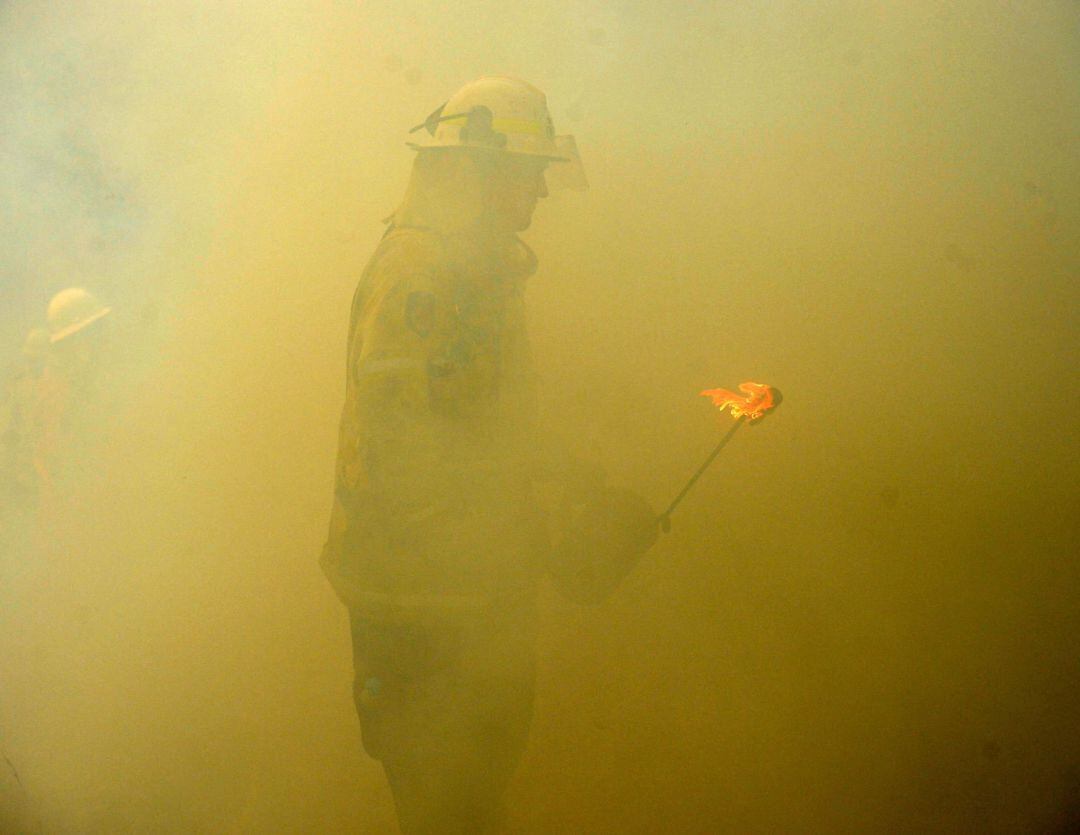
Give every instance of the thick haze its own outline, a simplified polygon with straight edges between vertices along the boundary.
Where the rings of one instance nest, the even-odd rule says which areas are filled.
[[[363,757],[353,705],[346,615],[316,565],[329,514],[349,298],[409,175],[406,133],[464,82],[487,72],[518,74],[546,90],[558,131],[576,133],[592,188],[543,200],[526,238],[541,260],[527,296],[546,428],[661,508],[714,444],[725,423],[698,391],[754,378],[780,387],[786,402],[765,424],[741,432],[675,515],[674,525],[610,602],[589,610],[543,594],[540,683],[533,737],[509,797],[514,832],[1046,832],[1080,799],[1080,554],[1077,451],[1080,237],[1080,8],[1073,0],[689,3],[292,2],[51,4],[0,2],[0,350],[10,359],[56,289],[83,284],[113,305],[119,379],[112,430],[64,528],[76,546],[60,554],[22,541],[0,561],[0,744],[23,789],[4,773],[2,802],[31,805],[44,833],[394,831],[392,803],[378,764]]]

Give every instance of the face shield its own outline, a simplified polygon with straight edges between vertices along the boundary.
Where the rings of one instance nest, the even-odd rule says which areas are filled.
[[[545,170],[545,175],[547,186],[550,192],[554,193],[562,191],[586,191],[589,186],[581,158],[573,135],[561,135],[553,137],[558,154],[562,159],[552,161]]]

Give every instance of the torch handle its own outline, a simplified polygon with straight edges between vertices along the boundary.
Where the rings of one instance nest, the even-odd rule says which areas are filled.
[[[726,433],[667,508],[658,518],[661,529],[665,532],[670,531],[670,516],[694,485],[708,468],[744,422],[746,416],[740,416]]]

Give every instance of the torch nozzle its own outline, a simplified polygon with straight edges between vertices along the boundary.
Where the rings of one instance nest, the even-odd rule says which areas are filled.
[[[714,389],[701,392],[703,396],[710,397],[718,408],[722,411],[730,409],[735,422],[665,510],[656,518],[660,528],[665,534],[671,530],[670,516],[693,486],[708,468],[744,422],[755,423],[781,403],[783,398],[779,390],[765,384],[753,382],[744,382],[738,386],[742,395],[723,389]]]

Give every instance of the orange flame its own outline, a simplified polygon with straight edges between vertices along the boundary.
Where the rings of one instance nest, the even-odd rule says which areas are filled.
[[[772,388],[765,384],[750,381],[739,384],[738,389],[745,394],[743,396],[721,388],[702,391],[700,395],[710,397],[715,405],[722,411],[729,408],[733,417],[738,419],[745,416],[750,422],[759,419],[768,411],[776,405]]]

